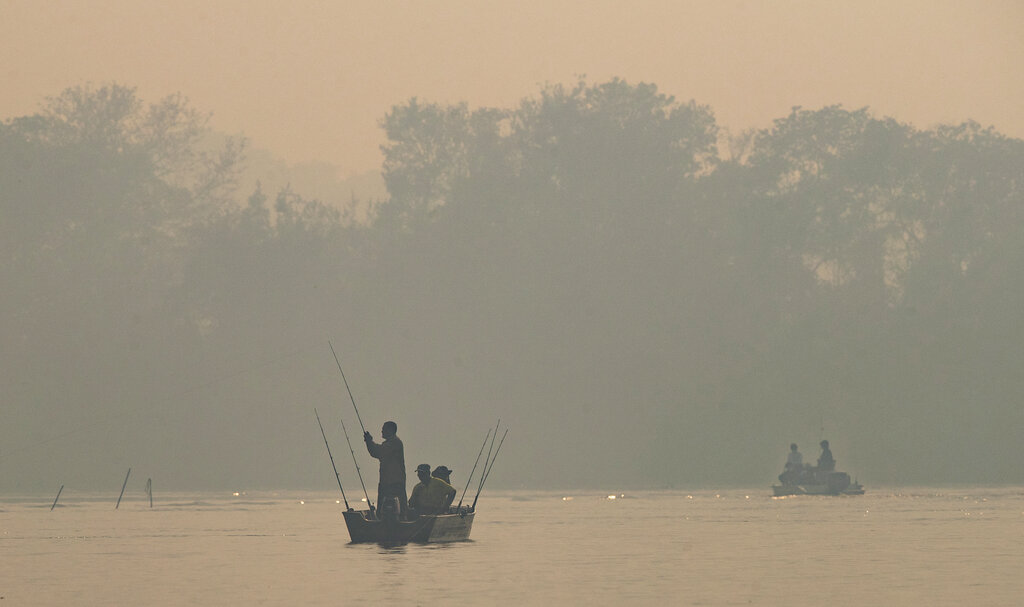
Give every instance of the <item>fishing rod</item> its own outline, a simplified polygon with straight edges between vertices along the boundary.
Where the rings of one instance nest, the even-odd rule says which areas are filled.
[[[349,396],[361,427],[365,437],[366,431],[360,416],[357,406],[337,355],[329,339],[329,345]],[[356,466],[358,476],[372,517],[374,513],[374,506],[370,499],[357,462],[342,417],[342,426]]]
[[[337,470],[325,433],[316,408],[314,408],[315,414],[323,436],[336,478],[346,506],[346,509],[351,510],[348,503],[340,480],[340,476]]]
[[[357,416],[357,418],[364,433],[366,432],[353,396],[337,355],[330,341],[329,340],[329,345],[336,362],[349,395]]]
[[[495,428],[494,433],[491,437],[491,441],[488,450],[488,454],[485,459],[484,470],[487,470],[496,437],[500,423],[500,418],[499,418]],[[477,496],[482,488],[483,478],[483,472],[478,483]]]
[[[475,506],[481,490],[484,484],[489,476],[490,472],[493,468],[494,463],[496,460],[498,453],[508,433],[508,429],[506,429],[502,439],[499,443],[498,448],[495,452],[494,457],[489,468],[487,468],[486,472],[483,476],[481,484],[475,497],[473,502],[472,507],[475,511]]]
[[[373,504],[370,500],[361,475],[361,471],[352,446],[350,440],[343,418],[341,416],[341,425],[348,445],[350,450],[357,473],[359,479],[364,492],[369,509],[371,518],[374,517],[375,509]]]
[[[497,458],[497,456],[504,441],[504,440],[508,433],[507,427],[506,430],[501,441],[500,441],[497,449],[491,461],[490,467],[487,470],[484,476],[483,482],[485,484],[489,477],[491,471]]]
[[[487,443],[487,441],[490,436],[490,429],[488,428],[487,434],[482,444],[470,474],[459,502],[457,508],[461,508],[463,500],[467,491],[479,462],[479,458],[482,454],[482,450]]]

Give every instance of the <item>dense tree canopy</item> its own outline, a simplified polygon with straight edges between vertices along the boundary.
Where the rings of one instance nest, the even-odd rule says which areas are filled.
[[[147,459],[183,486],[318,484],[320,463],[305,415],[281,403],[334,400],[338,387],[329,353],[303,354],[337,336],[378,414],[408,421],[427,457],[462,463],[497,414],[514,421],[520,447],[510,447],[506,482],[534,486],[769,482],[789,442],[832,438],[841,466],[871,482],[1019,482],[1024,317],[1024,143],[971,122],[923,130],[858,108],[795,109],[768,128],[727,143],[709,107],[663,95],[654,85],[615,81],[549,86],[511,108],[474,108],[410,100],[386,113],[383,173],[390,198],[375,202],[369,222],[353,223],[347,201],[310,201],[294,190],[239,192],[232,181],[243,161],[244,141],[212,147],[205,118],[178,95],[146,105],[124,86],[77,87],[47,101],[38,114],[0,123],[1,377],[11,404],[0,440],[24,458],[42,444],[83,477],[100,474],[101,452],[117,451],[117,461]],[[95,429],[60,447],[51,441],[71,420]],[[191,445],[179,468],[155,462],[182,441]],[[155,424],[163,431],[145,440],[139,428]],[[128,420],[106,435],[100,430],[121,417]]]

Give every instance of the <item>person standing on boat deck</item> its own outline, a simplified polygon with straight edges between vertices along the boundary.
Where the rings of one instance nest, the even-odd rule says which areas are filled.
[[[820,447],[822,448],[822,452],[818,459],[818,463],[817,470],[823,472],[831,472],[835,470],[835,461],[829,447],[829,440],[822,440],[820,443]]]
[[[431,475],[431,470],[429,464],[419,464],[416,471],[420,482],[413,489],[409,502],[410,508],[418,514],[437,514],[445,512],[451,504],[457,492],[453,487],[443,480]]]
[[[369,454],[380,461],[377,506],[379,510],[386,498],[398,498],[399,504],[399,514],[402,519],[408,518],[408,502],[406,488],[406,478],[403,443],[397,436],[397,424],[392,421],[388,421],[383,424],[381,432],[383,440],[380,444],[375,443],[372,436],[368,431],[364,433],[364,439]]]

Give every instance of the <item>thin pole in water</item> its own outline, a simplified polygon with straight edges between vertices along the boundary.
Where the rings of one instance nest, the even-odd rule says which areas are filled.
[[[146,491],[148,495],[150,508],[154,507],[153,506],[152,482],[152,478],[147,478]]]
[[[502,439],[499,443],[498,448],[495,452],[494,457],[491,461],[490,467],[486,471],[483,475],[480,487],[474,499],[472,507],[475,511],[475,506],[481,490],[489,475],[497,458],[498,453],[508,433],[508,429],[506,429]]]
[[[119,505],[124,493],[128,481],[129,475],[130,477],[131,468],[129,467],[128,471],[125,478],[119,497],[115,506],[115,510],[119,508]]]
[[[348,503],[340,480],[340,476],[337,470],[325,433],[316,408],[314,408],[315,414],[323,436],[324,440],[335,475],[345,503],[346,509],[351,510]]]
[[[457,508],[461,508],[463,500],[470,484],[476,469],[479,462],[479,458],[482,454],[482,450],[487,443],[488,439],[490,436],[490,429],[488,429],[487,433],[479,451],[476,460],[472,469],[461,497],[459,502]]]
[[[57,504],[58,501],[61,493],[63,489],[64,485],[62,484],[58,492],[52,505],[51,506],[50,511],[54,511],[53,510]]]

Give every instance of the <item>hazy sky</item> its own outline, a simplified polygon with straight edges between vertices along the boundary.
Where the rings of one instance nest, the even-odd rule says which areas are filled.
[[[873,110],[922,127],[971,118],[1013,136],[1024,137],[1024,68],[1024,2],[1017,0],[968,2],[939,0],[829,2],[821,0],[730,1],[604,1],[524,0],[502,3],[463,0],[273,1],[263,0],[92,1],[0,0],[0,119],[33,113],[43,98],[76,84],[116,81],[137,87],[145,100],[180,91],[199,109],[213,113],[213,125],[221,131],[246,133],[257,147],[270,149],[289,162],[329,161],[349,174],[377,168],[382,137],[376,121],[392,106],[414,96],[427,100],[507,107],[536,92],[542,83],[571,82],[582,73],[595,82],[618,76],[630,82],[654,82],[666,93],[712,105],[720,124],[734,130],[767,125],[795,105],[814,108],[833,103]]]

